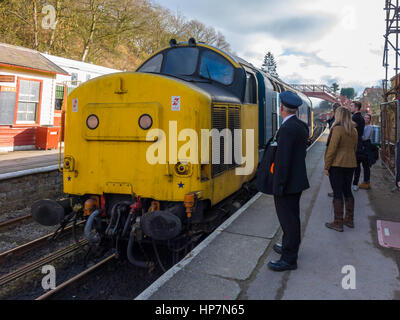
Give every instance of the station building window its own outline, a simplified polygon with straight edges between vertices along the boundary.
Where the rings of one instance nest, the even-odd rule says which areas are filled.
[[[56,87],[55,104],[55,110],[62,110],[63,103],[64,99],[64,95],[65,87],[62,85],[57,85]]]
[[[73,86],[77,86],[78,84],[78,74],[76,73],[71,73],[71,83]]]
[[[37,113],[39,109],[40,104],[41,86],[41,81],[35,80],[19,79],[19,87],[17,107],[17,123],[35,123],[37,118]]]

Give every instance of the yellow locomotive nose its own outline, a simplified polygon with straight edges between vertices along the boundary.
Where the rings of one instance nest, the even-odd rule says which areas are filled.
[[[66,116],[65,157],[69,161],[69,165],[64,164],[64,192],[77,195],[110,193],[117,194],[135,194],[159,200],[182,201],[185,193],[196,189],[201,191],[200,178],[200,170],[196,170],[185,160],[175,168],[177,155],[169,153],[175,143],[177,151],[186,141],[178,141],[178,134],[185,129],[193,129],[201,136],[200,129],[211,127],[211,98],[209,94],[185,81],[160,75],[139,73],[118,73],[97,78],[87,82],[76,89],[69,95]],[[147,149],[161,139],[165,143],[166,161],[153,164],[146,159]],[[170,121],[176,122],[176,132],[169,132]],[[152,130],[159,130],[160,134],[153,135],[152,139],[148,138]]]

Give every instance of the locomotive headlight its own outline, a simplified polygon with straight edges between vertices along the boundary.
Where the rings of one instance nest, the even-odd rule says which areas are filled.
[[[86,124],[87,122],[87,127],[92,130],[96,129],[97,128],[99,124],[99,120],[97,116],[93,114],[91,116],[90,114],[88,118],[87,119]]]
[[[153,122],[153,121],[150,115],[146,114],[144,114],[140,116],[139,121],[139,125],[141,129],[146,130],[147,130],[152,126]]]

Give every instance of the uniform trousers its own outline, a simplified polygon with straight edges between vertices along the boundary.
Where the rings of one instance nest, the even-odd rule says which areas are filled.
[[[299,193],[280,196],[274,196],[275,207],[279,221],[283,231],[282,244],[282,254],[281,259],[290,264],[293,264],[297,262],[299,248],[301,240],[300,208],[300,204],[301,192]]]

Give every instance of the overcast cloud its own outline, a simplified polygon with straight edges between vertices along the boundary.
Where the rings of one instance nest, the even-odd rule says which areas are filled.
[[[284,81],[296,83],[316,83],[331,84],[336,81],[342,87],[353,86],[360,94],[363,87],[376,85],[385,77],[382,61],[385,27],[384,0],[367,1],[359,0],[285,0],[195,0],[159,0],[158,3],[174,12],[179,11],[190,19],[196,19],[214,27],[225,35],[235,54],[260,67],[266,52],[271,51],[275,56],[278,66],[278,73]]]

